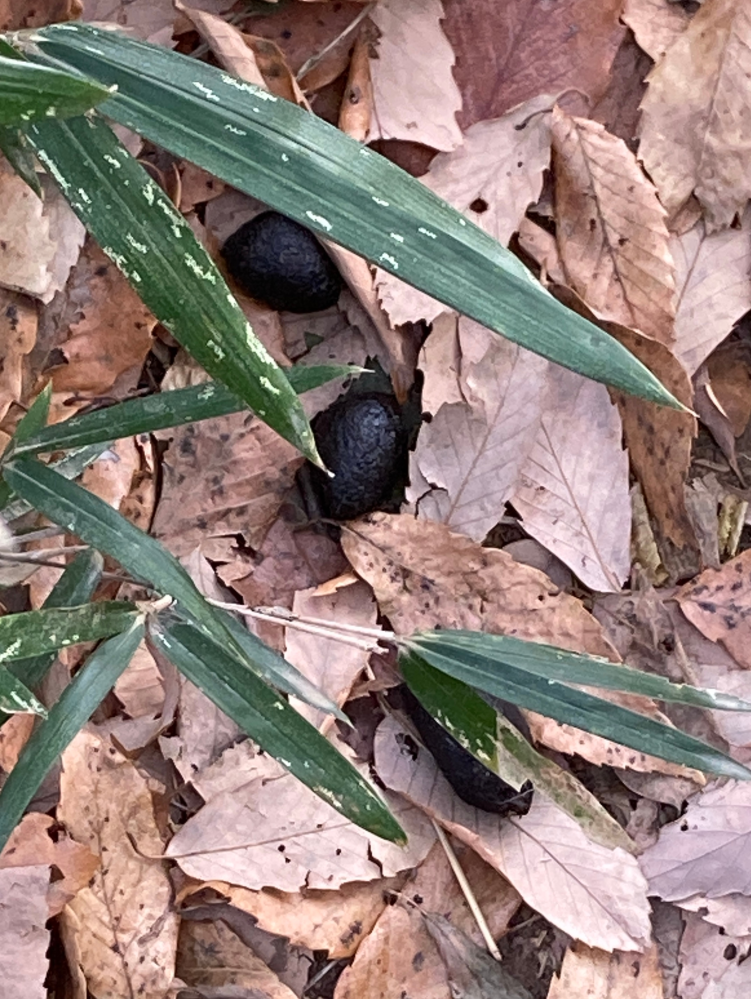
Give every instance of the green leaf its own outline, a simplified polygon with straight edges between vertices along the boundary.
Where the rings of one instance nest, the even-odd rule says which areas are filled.
[[[46,427],[22,442],[15,440],[9,453],[14,456],[39,454],[144,433],[229,414],[247,409],[247,404],[220,383],[211,382],[204,384],[125,401],[103,409],[75,416],[65,422]],[[291,385],[299,394],[336,378],[348,376],[361,369],[345,365],[297,366],[286,372]]]
[[[308,787],[346,817],[368,831],[387,840],[404,841],[404,833],[374,789],[316,728],[300,715],[278,694],[190,625],[173,623],[152,623],[150,634],[154,646],[267,752],[275,758]]]
[[[181,565],[162,545],[129,522],[105,502],[75,483],[70,482],[48,467],[32,459],[19,459],[6,466],[4,477],[19,495],[51,520],[93,547],[111,556],[135,578],[150,583],[160,594],[171,596],[208,636],[227,648],[243,663],[245,659],[244,653],[227,624],[223,614],[207,603]]]
[[[537,793],[543,793],[582,826],[591,838],[610,848],[620,847],[633,853],[635,844],[596,798],[573,775],[539,753],[501,712],[497,712],[468,685],[431,667],[415,652],[409,650],[400,656],[400,664],[404,678],[414,693],[433,717],[482,763],[518,790],[525,780],[531,780]]]
[[[751,703],[721,691],[697,688],[684,684],[676,684],[662,677],[642,672],[626,665],[613,663],[604,658],[575,653],[552,646],[507,636],[460,630],[438,630],[412,635],[408,642],[412,647],[424,649],[430,647],[440,652],[452,648],[469,650],[496,664],[497,671],[501,674],[508,664],[544,678],[578,685],[623,691],[655,698],[663,701],[687,704],[704,708],[740,711],[751,711]]]
[[[117,84],[118,90],[102,107],[103,113],[277,209],[525,347],[589,377],[659,403],[683,409],[647,368],[605,332],[562,306],[540,286],[510,252],[395,165],[304,110],[217,69],[168,50],[86,25],[68,22],[35,32],[32,41],[17,40],[31,58],[74,68],[106,85]]]
[[[51,383],[49,383],[36,399],[27,412],[18,423],[14,434],[3,453],[3,457],[9,454],[16,444],[24,441],[38,432],[47,424],[51,394]],[[6,507],[12,496],[12,491],[5,481],[0,480],[0,510]]]
[[[139,612],[131,603],[120,601],[107,601],[62,608],[48,608],[0,616],[0,664],[4,665],[13,660],[37,656],[73,645],[97,640],[128,629]]]
[[[46,718],[47,712],[43,705],[24,684],[19,681],[6,667],[0,667],[0,711],[8,714],[25,713],[35,714]]]
[[[47,466],[65,479],[75,479],[90,465],[100,457],[111,445],[111,440],[87,446],[71,451],[60,459]],[[3,488],[0,492],[0,507],[3,511],[4,518],[10,522],[27,514],[32,507],[26,501],[19,499],[13,499],[4,505],[6,492]]]
[[[502,672],[483,656],[465,649],[447,645],[439,651],[432,645],[415,645],[415,651],[432,666],[478,689],[508,701],[518,706],[601,736],[640,752],[647,753],[678,764],[739,779],[751,779],[751,771],[725,754],[702,742],[662,723],[576,689],[507,664]]]
[[[69,607],[83,604],[91,598],[101,578],[103,563],[102,555],[92,550],[77,553],[73,560],[65,569],[44,603],[43,609]],[[56,650],[32,658],[12,660],[8,665],[9,671],[29,688],[34,689],[40,684],[56,657]],[[8,718],[0,716],[0,725]]]
[[[0,851],[3,848],[44,778],[57,758],[69,744],[116,682],[131,660],[144,634],[143,624],[138,622],[131,625],[128,631],[102,644],[88,659],[49,711],[47,720],[37,727],[24,747],[15,766],[7,778],[0,794]]]
[[[35,159],[22,132],[17,128],[6,126],[0,126],[0,149],[15,171],[40,199],[42,195],[42,189],[37,175]]]
[[[149,309],[202,366],[245,402],[262,419],[316,463],[320,464],[311,430],[298,397],[282,371],[257,338],[214,263],[167,196],[128,152],[105,122],[95,114],[65,122],[48,121],[32,124],[26,133],[38,157],[53,176],[71,206],[105,252],[117,264]]]
[[[0,54],[0,125],[21,125],[40,119],[65,118],[82,114],[111,96],[110,89],[82,77]]]

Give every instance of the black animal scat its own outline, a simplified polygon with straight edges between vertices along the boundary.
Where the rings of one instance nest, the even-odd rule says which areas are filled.
[[[310,230],[291,219],[275,211],[265,211],[238,228],[225,242],[222,251],[229,273],[243,290],[253,297],[265,302],[275,309],[299,313],[319,311],[328,308],[336,303],[342,288],[342,279],[333,262]]]
[[[457,741],[425,708],[408,687],[404,686],[401,690],[403,704],[427,749],[431,752],[439,769],[447,779],[458,796],[466,803],[480,809],[503,816],[524,815],[530,810],[533,794],[533,787],[530,781],[525,782],[518,791],[482,764]]]
[[[391,494],[402,473],[406,452],[406,438],[399,409],[392,397],[380,392],[344,397],[317,416],[312,424],[319,452],[325,464],[335,475],[332,479],[314,468],[314,478],[322,498],[325,511],[335,520],[348,520],[376,510]]]

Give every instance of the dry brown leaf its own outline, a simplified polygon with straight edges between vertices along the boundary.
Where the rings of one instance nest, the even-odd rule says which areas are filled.
[[[76,268],[67,291],[81,318],[70,326],[67,339],[60,345],[67,364],[54,370],[52,381],[55,393],[76,393],[80,399],[90,399],[106,393],[121,376],[132,373],[136,381],[152,342],[151,332],[157,322],[143,304],[124,276],[90,239]]]
[[[19,756],[34,728],[35,716],[28,714],[15,714],[6,719],[0,731],[0,767],[8,773],[16,764]]]
[[[178,0],[173,0],[174,8],[190,20],[223,67],[236,76],[252,84],[268,89],[264,76],[260,69],[252,46],[245,41],[245,37],[236,26],[217,16],[187,5]]]
[[[751,936],[751,899],[739,893],[734,893],[718,899],[710,899],[702,895],[693,896],[689,899],[682,900],[678,903],[683,911],[697,912],[701,909],[702,920],[722,929],[728,934],[734,936]]]
[[[685,234],[671,240],[671,250],[676,263],[676,281],[678,292],[678,305],[675,323],[676,336],[675,353],[691,376],[699,366],[728,335],[736,321],[751,308],[751,212],[745,212],[742,227],[706,235],[704,223],[700,221]]]
[[[1,0],[0,5],[0,31],[15,30],[26,28],[42,27],[48,24],[80,18],[82,12],[80,0],[48,0],[43,4],[39,4],[34,0]]]
[[[751,944],[751,934],[747,928],[745,933],[736,935],[724,927],[712,925],[706,921],[702,911],[702,915],[682,914],[685,927],[681,939],[678,957],[680,964],[680,976],[678,982],[679,995],[699,999],[737,999],[748,994],[751,987],[751,968],[744,959]]]
[[[130,492],[133,478],[140,465],[140,455],[132,438],[120,438],[111,445],[103,455],[85,469],[81,477],[81,482],[83,486],[118,511],[121,503]]]
[[[201,810],[181,827],[166,851],[188,875],[201,881],[220,880],[255,890],[268,886],[291,893],[304,887],[334,889],[347,882],[370,880],[395,874],[420,862],[434,841],[433,829],[417,808],[406,806],[396,795],[387,796],[387,803],[409,837],[408,846],[400,847],[370,835],[346,819],[268,756],[251,755],[255,750],[245,742],[227,751],[213,768],[192,782],[206,802]]]
[[[619,22],[623,0],[559,0],[553,5],[542,5],[535,0],[517,0],[513,3],[499,3],[495,0],[446,0],[446,17],[444,28],[456,54],[455,76],[465,104],[458,117],[462,130],[479,121],[500,116],[513,107],[541,93],[562,91],[567,88],[579,90],[595,102],[606,88],[613,59],[626,31]]]
[[[289,626],[286,630],[286,647],[285,658],[302,673],[322,692],[341,707],[348,698],[354,684],[368,663],[369,652]],[[354,584],[337,590],[329,596],[318,596],[311,589],[296,593],[292,609],[295,614],[327,620],[337,624],[375,628],[377,624],[377,608],[370,589],[361,580]],[[315,726],[319,727],[328,715],[321,710],[293,698],[295,708]]]
[[[16,867],[0,870],[0,973],[2,977],[4,996],[8,999],[46,999],[48,992],[45,986],[48,964],[46,956],[50,941],[50,933],[46,926],[48,915],[46,894],[50,876],[49,865],[43,863],[24,867]]]
[[[455,390],[461,401],[444,404],[422,428],[415,449],[410,456],[410,481],[406,499],[414,504],[420,518],[438,521],[480,542],[503,515],[505,502],[512,496],[537,434],[546,391],[549,367],[546,361],[466,318],[459,319],[459,342],[452,337],[447,345],[449,352],[454,341],[462,371],[454,373]],[[447,383],[451,376],[441,341],[446,339],[439,330],[438,350],[432,347],[433,335],[427,340],[423,369],[425,376],[423,400],[453,395]],[[425,481],[427,490],[416,484]]]
[[[659,62],[672,45],[683,34],[690,22],[692,14],[680,3],[666,2],[666,0],[625,0],[622,20],[632,29],[639,45],[655,62]]]
[[[637,135],[640,116],[639,106],[646,90],[645,79],[653,64],[652,60],[639,47],[631,34],[627,34],[620,46],[613,62],[609,84],[604,94],[592,109],[588,117],[604,125],[608,133],[623,140],[631,151],[638,147]]]
[[[630,573],[631,505],[629,491],[628,455],[621,445],[621,421],[605,387],[557,366],[552,365],[545,392],[545,405],[536,440],[525,457],[511,501],[522,518],[524,529],[567,565],[586,586],[599,591],[619,591]]]
[[[440,627],[491,631],[552,644],[564,648],[612,658],[617,656],[598,624],[577,599],[560,592],[541,571],[520,564],[503,551],[483,547],[437,523],[415,520],[412,516],[377,513],[345,525],[341,539],[346,554],[356,571],[372,585],[380,608],[400,635]]]
[[[223,991],[227,989],[226,995],[239,995],[261,999],[297,999],[296,993],[280,981],[278,977],[228,925],[220,919],[199,921],[187,920],[182,923],[180,935],[176,971],[182,981],[191,986],[199,987],[199,994],[206,995],[201,987]]]
[[[606,132],[598,123],[568,116],[557,107],[553,113],[552,128],[554,157],[557,239],[569,284],[598,316],[638,329],[664,344],[672,343],[675,311],[675,276],[664,212],[652,184],[647,180],[625,143]]]
[[[226,538],[229,549],[236,546],[235,535],[241,534],[253,548],[259,548],[272,523],[302,461],[296,449],[247,412],[241,412],[162,432],[158,436],[162,439],[171,439],[171,446],[164,456],[162,465],[163,479],[161,498],[154,517],[153,532],[175,555],[182,556],[212,539]]]
[[[395,905],[387,907],[373,930],[361,945],[351,966],[345,969],[337,984],[333,999],[379,999],[383,997],[414,996],[420,999],[452,999],[445,968],[429,935],[419,912]]]
[[[132,764],[92,732],[81,732],[64,753],[58,818],[77,841],[86,844],[104,862],[89,886],[81,890],[68,905],[80,923],[78,938],[82,966],[91,991],[101,999],[113,999],[132,994],[161,995],[173,979],[178,920],[171,910],[171,887],[164,863],[146,858],[161,855],[164,846],[155,821],[152,798],[147,783]]]
[[[23,388],[23,365],[25,356],[31,351],[36,342],[38,319],[36,306],[29,298],[19,293],[0,288],[0,419],[4,418],[12,404],[20,402]]]
[[[400,890],[406,878],[402,875],[394,878],[385,878],[368,882],[353,882],[342,885],[336,892],[321,890],[307,889],[302,893],[288,893],[271,890],[255,891],[221,882],[212,882],[200,887],[210,887],[220,892],[235,907],[251,914],[261,928],[268,932],[286,937],[293,945],[316,950],[326,950],[330,960],[351,957],[370,933],[384,909],[388,892]]]
[[[280,5],[267,14],[252,17],[252,29],[256,35],[273,40],[283,52],[292,71],[296,74],[311,57],[316,58],[329,46],[342,36],[357,18],[362,15],[362,3],[355,0],[337,0],[333,3],[322,3],[317,0],[309,4],[295,3]],[[333,79],[332,72],[338,77],[346,65],[338,52],[334,54],[331,73],[326,65],[326,57],[299,81],[306,91],[316,89]],[[353,40],[352,34],[345,36],[344,49],[346,53]],[[323,71],[321,76],[314,75],[319,65]]]
[[[370,129],[373,110],[373,91],[370,73],[369,50],[368,43],[361,32],[355,43],[351,58],[348,77],[339,115],[338,128],[358,141],[364,142]]]
[[[531,100],[498,119],[480,122],[468,129],[464,144],[454,152],[436,156],[428,172],[421,179],[429,188],[505,245],[519,226],[529,205],[538,199],[542,186],[543,173],[550,161],[550,136],[549,113],[555,98],[544,95]],[[447,309],[425,293],[412,288],[388,272],[377,270],[376,284],[381,302],[395,324],[423,319],[430,322]]]
[[[609,849],[588,839],[578,823],[537,793],[527,816],[502,818],[464,803],[453,791],[430,754],[417,748],[394,718],[386,718],[378,728],[375,741],[375,763],[380,779],[389,787],[417,805],[478,854],[508,880],[530,906],[573,937],[604,949],[638,950],[650,939],[646,884],[635,858],[621,848]]]
[[[50,882],[47,889],[47,900],[50,917],[57,915],[79,890],[88,884],[99,866],[100,860],[87,847],[62,835],[54,836],[55,820],[39,812],[31,812],[26,814],[11,835],[0,857],[0,869],[41,864],[54,865],[61,876],[56,880]]]
[[[3,287],[27,293],[46,303],[64,286],[71,268],[75,264],[85,237],[85,229],[57,188],[45,179],[43,184],[44,200],[40,199],[12,169],[5,159],[0,159],[0,199],[4,207],[0,227],[0,283]]]
[[[718,570],[708,569],[681,588],[677,596],[682,611],[689,621],[707,638],[724,646],[737,663],[745,669],[751,669],[751,623],[749,619],[749,594],[751,590],[751,550],[747,550],[725,564]]]
[[[221,195],[225,189],[225,183],[189,161],[184,161],[180,166],[180,210],[184,215],[193,211],[197,205],[206,203]]]
[[[741,437],[751,418],[751,355],[745,343],[735,341],[720,345],[707,360],[707,369],[711,382],[712,390],[718,404],[727,418],[734,437]]]
[[[747,0],[707,0],[648,77],[649,88],[643,103],[639,155],[659,191],[662,202],[672,216],[695,194],[705,209],[708,231],[728,226],[743,211],[751,193],[751,161],[746,136],[751,125],[751,111],[747,98],[747,81],[751,71],[751,3]]]
[[[617,951],[611,954],[579,944],[574,948],[568,948],[559,975],[552,979],[547,999],[570,999],[574,996],[586,996],[590,999],[632,999],[637,994],[642,999],[664,999],[663,984],[657,945],[651,944],[645,954],[639,955]]]
[[[462,134],[456,122],[456,114],[461,108],[461,96],[452,74],[454,54],[441,26],[444,11],[443,0],[412,0],[407,6],[399,0],[381,0],[370,14],[380,33],[371,67],[374,109],[368,140],[385,139],[401,139],[414,141],[439,150],[453,150],[462,143]]]

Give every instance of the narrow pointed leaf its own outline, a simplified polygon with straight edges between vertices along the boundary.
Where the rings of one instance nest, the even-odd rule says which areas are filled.
[[[688,704],[705,708],[741,711],[751,711],[751,703],[720,691],[698,688],[683,684],[676,684],[662,677],[642,672],[626,665],[613,663],[603,658],[574,653],[551,646],[506,636],[459,630],[441,630],[417,634],[410,638],[410,644],[424,648],[429,647],[439,651],[451,648],[464,649],[477,653],[496,665],[497,671],[502,672],[508,664],[543,678],[558,680],[565,683],[623,691],[655,698],[663,701]]]
[[[85,603],[91,598],[101,577],[103,560],[100,554],[92,550],[77,553],[73,560],[65,569],[44,603],[43,609],[77,606]],[[55,660],[57,652],[52,651],[37,656],[9,661],[8,671],[30,689],[36,689]],[[4,723],[10,715],[0,713],[0,726]]]
[[[4,846],[47,773],[57,758],[69,744],[114,685],[131,660],[144,634],[143,623],[135,622],[126,632],[103,643],[88,659],[49,711],[48,718],[37,727],[24,747],[15,766],[7,778],[0,794],[0,851]]]
[[[17,39],[30,57],[72,67],[108,86],[116,83],[118,90],[102,107],[103,113],[346,247],[510,339],[583,374],[660,403],[681,407],[656,378],[632,355],[601,330],[565,308],[535,282],[520,262],[506,249],[399,168],[321,120],[294,105],[212,67],[167,50],[86,25],[66,23],[35,32],[32,40]]]
[[[554,680],[549,680],[507,664],[502,671],[482,656],[463,648],[446,646],[439,652],[430,645],[415,645],[415,651],[432,666],[474,687],[524,708],[606,738],[625,746],[682,765],[717,774],[751,780],[751,770],[710,746],[669,726]]]
[[[39,119],[64,118],[82,114],[111,96],[109,89],[93,81],[44,66],[0,55],[0,125],[22,125]]]
[[[167,428],[229,414],[247,409],[247,404],[218,381],[125,401],[103,409],[75,416],[68,420],[42,429],[22,442],[14,441],[11,453],[15,456],[36,454],[85,445]],[[293,388],[299,393],[360,370],[346,365],[298,366],[285,372]]]
[[[160,594],[171,596],[200,628],[244,662],[244,653],[229,629],[222,613],[207,603],[183,567],[162,545],[129,522],[105,502],[75,483],[66,480],[52,469],[32,459],[18,459],[7,466],[3,473],[10,486],[25,500],[51,520],[87,543],[112,557],[135,578],[150,583]]]
[[[52,175],[71,206],[106,254],[118,265],[149,309],[201,365],[247,403],[256,414],[314,461],[318,461],[314,439],[297,394],[254,333],[211,258],[196,239],[188,223],[100,117],[92,115],[63,122],[45,121],[30,125],[26,133],[38,157]]]
[[[27,184],[38,197],[42,198],[42,189],[36,171],[35,159],[22,132],[17,128],[10,126],[0,126],[0,149],[15,171]]]
[[[122,601],[104,601],[71,607],[49,608],[0,616],[0,664],[6,665],[9,661],[37,656],[73,645],[96,640],[124,631],[132,625],[134,619],[139,613],[133,604]]]
[[[45,717],[47,713],[43,705],[26,686],[22,683],[5,667],[0,667],[0,711],[8,714],[21,713],[30,713]]]
[[[302,782],[346,817],[368,831],[388,840],[404,841],[403,831],[375,791],[337,750],[283,698],[190,625],[161,622],[152,628],[151,637],[154,646],[209,697],[267,752],[279,761]]]
[[[69,480],[77,478],[83,471],[97,460],[111,445],[112,441],[110,437],[107,441],[86,446],[73,450],[48,466],[59,475]],[[0,490],[0,508],[6,521],[12,521],[25,515],[33,507],[24,500],[18,498],[12,499],[12,489],[8,502],[6,498],[7,494],[4,488]]]

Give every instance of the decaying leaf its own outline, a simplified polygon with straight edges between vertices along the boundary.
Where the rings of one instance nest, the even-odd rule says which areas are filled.
[[[558,248],[571,286],[597,315],[641,331],[664,344],[672,343],[675,311],[675,279],[665,215],[654,188],[637,165],[636,158],[621,139],[614,137],[596,122],[568,116],[556,107],[552,120]]]
[[[652,943],[643,955],[628,954],[617,951],[611,954],[582,945],[566,952],[560,974],[553,979],[547,999],[569,999],[573,996],[585,995],[593,999],[632,999],[637,994],[643,999],[664,999],[663,984],[657,946]]]
[[[727,226],[743,211],[751,193],[751,171],[746,136],[751,125],[751,111],[747,99],[747,81],[751,72],[751,6],[747,0],[707,0],[649,76],[649,88],[644,101],[639,154],[658,189],[663,204],[673,216],[694,192],[706,211],[708,232]]]
[[[721,643],[744,669],[751,669],[751,632],[748,620],[748,594],[751,589],[751,550],[747,550],[725,564],[719,570],[707,569],[679,591],[678,598],[682,611],[691,623],[704,635],[712,641]]]
[[[675,41],[683,34],[691,20],[691,14],[682,4],[667,2],[663,0],[625,0],[622,20],[632,29],[639,45],[655,62],[659,62]]]
[[[374,107],[369,140],[394,138],[415,141],[439,150],[451,150],[461,145],[462,137],[455,116],[461,105],[461,96],[452,75],[454,55],[441,27],[444,12],[442,0],[412,0],[407,6],[399,0],[382,0],[370,13],[380,32],[375,55],[371,62],[371,71]]]

